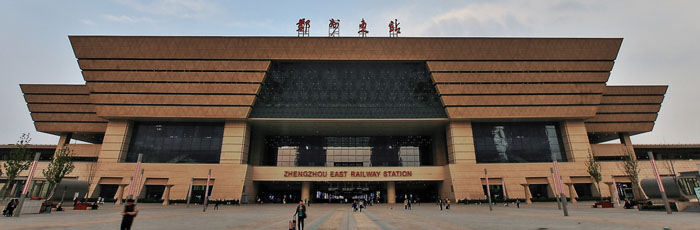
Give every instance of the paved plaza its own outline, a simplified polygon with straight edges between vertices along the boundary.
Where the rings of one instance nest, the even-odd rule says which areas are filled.
[[[537,203],[530,205],[522,205],[520,209],[513,207],[495,206],[494,211],[489,211],[488,205],[453,205],[451,210],[441,211],[435,203],[425,203],[413,206],[413,210],[404,210],[402,205],[398,204],[391,207],[387,204],[375,205],[361,212],[352,212],[350,205],[330,204],[312,204],[308,210],[307,229],[492,229],[662,229],[667,226],[673,229],[700,229],[700,213],[674,213],[668,216],[665,212],[616,209],[592,209],[589,202],[580,202],[570,205],[570,217],[564,217],[561,211],[556,209],[556,203]],[[164,207],[157,204],[139,204],[141,210],[132,229],[286,229],[296,206],[292,204],[276,204],[229,206],[221,206],[219,210],[214,210],[212,205],[205,214],[200,206],[175,205]],[[0,218],[0,229],[118,229],[121,218],[119,213],[120,207],[108,203],[99,210],[82,211],[70,210],[48,214],[28,214],[18,218]]]

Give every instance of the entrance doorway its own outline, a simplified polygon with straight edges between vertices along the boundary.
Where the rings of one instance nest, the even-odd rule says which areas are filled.
[[[338,182],[313,182],[310,196],[315,203],[340,203],[351,202],[359,199],[377,202],[386,202],[386,182],[355,182],[342,181]]]
[[[412,202],[430,202],[437,201],[439,194],[438,185],[439,183],[435,181],[404,181],[400,182],[396,182],[396,203],[403,203],[405,199],[408,199]]]
[[[259,203],[260,200],[264,203],[298,203],[301,199],[301,192],[302,182],[281,182],[273,181],[271,182],[257,182],[258,194],[254,201],[254,202]]]

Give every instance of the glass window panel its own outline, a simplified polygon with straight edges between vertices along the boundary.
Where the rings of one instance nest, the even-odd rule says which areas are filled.
[[[474,135],[474,139],[477,162],[482,163],[526,162],[550,162],[554,159],[561,161],[567,161],[562,142],[559,126],[555,123],[546,123],[527,122],[523,123],[472,123],[472,130]]]
[[[218,163],[220,158],[221,146],[223,135],[224,123],[191,122],[135,122],[129,148],[125,162],[135,162],[139,153],[144,155],[142,161],[146,163]]]

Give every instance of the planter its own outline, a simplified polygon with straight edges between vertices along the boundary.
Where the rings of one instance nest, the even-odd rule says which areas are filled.
[[[80,203],[81,204],[77,204],[74,206],[74,210],[88,210],[86,209],[90,206],[88,204],[84,204]]]
[[[593,208],[598,208],[599,205],[600,207],[601,208],[613,208],[614,206],[615,205],[611,202],[596,202],[595,204],[594,202]]]

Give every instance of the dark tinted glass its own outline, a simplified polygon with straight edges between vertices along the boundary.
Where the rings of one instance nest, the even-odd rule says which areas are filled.
[[[282,166],[316,166],[341,167],[399,166],[409,166],[432,165],[432,159],[424,155],[431,156],[431,138],[420,136],[390,137],[325,137],[283,136],[268,136],[266,140],[266,151],[267,165]]]
[[[555,123],[472,123],[473,132],[477,163],[531,162],[550,162],[556,159],[559,161],[567,161],[558,125]]]
[[[139,152],[143,154],[142,162],[147,163],[218,163],[220,159],[224,125],[223,123],[207,123],[177,122],[136,122],[134,126],[131,141],[126,158],[126,162],[136,162]]]
[[[445,118],[446,114],[424,63],[420,62],[316,62],[308,61],[306,62],[276,62],[272,63],[252,111],[250,117],[255,118]]]

